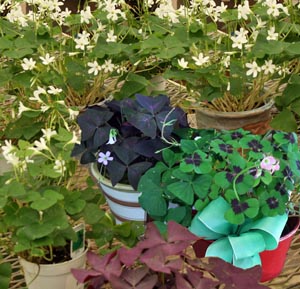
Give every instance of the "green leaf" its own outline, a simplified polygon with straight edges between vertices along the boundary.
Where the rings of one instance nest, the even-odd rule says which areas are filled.
[[[48,223],[34,223],[36,224],[31,224],[22,228],[18,231],[17,235],[21,237],[22,235],[26,236],[29,240],[33,240],[47,236],[53,232],[55,228],[52,224]]]
[[[140,197],[139,198],[139,202],[142,208],[151,216],[155,216],[159,217],[161,216],[165,216],[167,212],[167,203],[165,199],[160,195],[156,193],[152,192],[153,193],[142,193]]]
[[[10,263],[3,263],[1,264],[0,265],[0,288],[3,289],[8,289],[9,287],[12,272],[12,268]]]
[[[58,201],[63,199],[64,198],[63,195],[53,190],[47,190],[42,194],[40,195],[38,199],[37,199],[31,204],[31,208],[32,208],[38,211],[43,211],[49,208],[58,202]]]
[[[297,130],[297,122],[294,115],[290,110],[286,109],[284,109],[276,115],[273,119],[270,124],[272,128],[279,130],[282,130],[288,132],[296,132]]]
[[[95,224],[99,222],[101,218],[105,215],[105,212],[99,208],[98,204],[88,203],[84,209],[83,214],[85,221],[89,224]]]
[[[246,200],[246,202],[249,206],[249,207],[244,213],[247,217],[252,219],[256,217],[259,211],[259,201],[257,199],[253,198]]]
[[[10,58],[19,59],[23,58],[23,57],[32,55],[32,54],[34,51],[30,48],[17,48],[13,50],[8,50],[3,52],[3,55]]]
[[[239,213],[237,214],[231,209],[229,209],[229,210],[225,212],[225,219],[229,221],[230,223],[234,224],[239,225],[243,223],[244,223],[245,219],[244,215],[243,213]]]
[[[272,181],[272,176],[270,172],[266,171],[264,171],[264,175],[260,177],[262,178],[261,179],[263,182],[264,183],[267,185],[269,185]]]
[[[192,186],[192,184],[187,182],[181,181],[179,182],[175,182],[167,186],[168,190],[176,197],[178,198],[186,204],[188,205],[192,205],[194,201],[194,192]]]
[[[202,199],[206,197],[207,197],[208,194],[210,190],[212,181],[212,176],[210,175],[199,175],[194,179],[192,183],[193,189],[195,193],[198,197]]]
[[[172,208],[168,210],[168,214],[166,220],[169,221],[173,220],[174,221],[180,224],[185,217],[187,212],[186,207],[175,207],[177,208]]]

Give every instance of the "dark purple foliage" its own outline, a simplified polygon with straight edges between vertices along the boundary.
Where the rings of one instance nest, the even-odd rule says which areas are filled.
[[[245,270],[238,268],[218,258],[204,258],[200,259],[195,257],[191,244],[199,239],[187,230],[188,229],[174,222],[169,222],[166,236],[163,238],[156,226],[152,223],[148,223],[144,239],[139,242],[135,247],[130,249],[122,248],[115,252],[101,257],[93,253],[88,253],[89,269],[73,269],[72,272],[76,279],[81,283],[86,283],[89,289],[100,289],[104,284],[109,283],[115,289],[195,289],[240,288],[265,289],[269,287],[258,284],[261,272],[260,267]]]
[[[108,177],[112,182],[112,186],[120,182],[127,182],[136,190],[140,177],[144,174],[146,170],[153,166],[157,161],[162,159],[160,151],[168,145],[162,139],[162,132],[166,139],[176,138],[175,130],[181,127],[188,127],[186,115],[182,109],[172,107],[168,97],[164,95],[152,97],[141,95],[136,95],[136,99],[131,99],[115,100],[108,102],[103,106],[93,106],[88,108],[78,116],[78,121],[81,131],[81,144],[74,147],[72,156],[81,155],[81,163],[86,164],[96,162],[98,157],[96,153],[110,151],[113,160],[108,162],[107,169]],[[111,129],[117,129],[116,143],[112,144],[107,144]],[[163,123],[168,123],[163,129]]]

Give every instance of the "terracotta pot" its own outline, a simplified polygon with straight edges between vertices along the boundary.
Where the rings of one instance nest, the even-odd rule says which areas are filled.
[[[300,219],[297,217],[289,217],[288,222],[287,220],[286,228],[288,228],[288,233],[283,235],[279,240],[279,244],[277,248],[273,250],[266,250],[260,253],[262,268],[261,282],[265,282],[270,280],[278,276],[282,272],[286,258],[287,253],[290,247],[291,242],[299,227],[300,223]],[[197,257],[201,258],[205,256],[206,251],[208,247],[214,240],[206,240],[202,239],[193,244],[193,246]]]
[[[273,107],[273,101],[270,102],[261,107],[252,110],[239,112],[222,112],[199,108],[195,109],[196,124],[197,128],[202,128],[206,129],[213,128],[221,130],[224,129],[228,130],[242,128],[249,130],[253,133],[260,134],[264,133],[270,128],[269,123],[271,119],[271,111]]]
[[[140,197],[140,192],[135,191],[130,185],[124,184],[118,184],[113,187],[110,180],[102,176],[99,171],[96,163],[92,163],[90,167],[90,171],[92,176],[97,183],[104,195],[106,199],[108,205],[111,211],[115,218],[117,223],[121,223],[125,221],[133,221],[146,222],[146,213],[141,207],[138,201],[139,195]]]

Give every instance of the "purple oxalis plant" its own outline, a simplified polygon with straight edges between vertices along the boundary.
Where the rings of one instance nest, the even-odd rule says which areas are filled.
[[[265,289],[270,288],[259,283],[261,271],[259,266],[246,270],[238,268],[218,258],[196,258],[193,251],[191,244],[199,239],[184,227],[172,221],[167,224],[167,232],[162,235],[154,223],[148,223],[144,238],[133,248],[121,248],[104,256],[100,256],[90,251],[87,256],[89,269],[72,269],[72,273],[80,283],[86,283],[88,289],[100,289],[107,283],[114,289],[215,289],[221,288],[226,289],[240,288]]]

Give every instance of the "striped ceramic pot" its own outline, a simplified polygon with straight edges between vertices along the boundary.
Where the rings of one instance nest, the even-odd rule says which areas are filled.
[[[97,163],[90,164],[90,170],[91,174],[103,193],[106,199],[106,201],[112,213],[116,219],[116,223],[121,223],[125,221],[133,221],[146,222],[146,213],[141,207],[138,200],[140,193],[136,191],[129,185],[120,183],[115,186],[111,186],[111,181],[101,175],[97,167]]]

